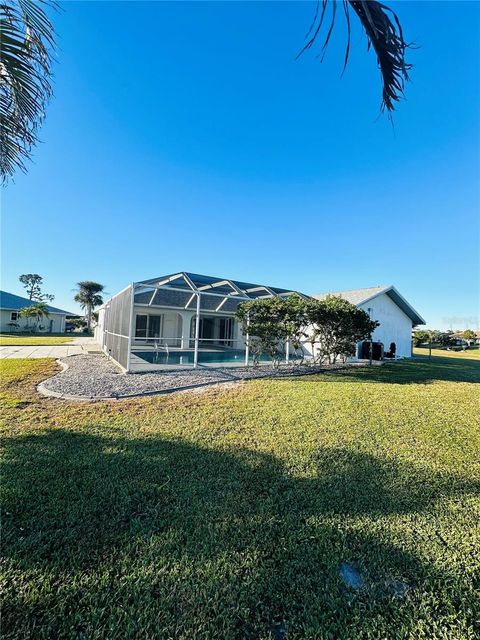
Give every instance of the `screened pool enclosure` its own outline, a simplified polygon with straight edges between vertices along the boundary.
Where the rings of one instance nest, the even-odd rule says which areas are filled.
[[[106,302],[99,310],[99,316],[95,336],[102,349],[126,371],[145,371],[175,366],[180,367],[247,365],[250,361],[247,336],[243,335],[241,325],[235,318],[236,307],[243,301],[275,296],[285,297],[294,293],[306,297],[298,292],[263,285],[182,272],[132,284]]]

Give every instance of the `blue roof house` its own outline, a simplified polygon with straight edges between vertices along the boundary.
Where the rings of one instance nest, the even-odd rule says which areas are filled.
[[[7,333],[25,331],[27,327],[27,319],[19,317],[19,310],[32,306],[37,302],[27,298],[3,291],[0,291],[0,332]],[[49,333],[63,333],[65,330],[65,323],[66,317],[73,314],[52,306],[48,305],[49,316],[42,320],[38,327],[38,331]]]

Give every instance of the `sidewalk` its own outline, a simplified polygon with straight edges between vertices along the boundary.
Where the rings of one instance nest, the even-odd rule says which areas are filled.
[[[0,346],[0,359],[38,358],[61,358],[76,355],[100,352],[100,347],[95,343],[93,338],[87,337],[82,337],[72,340],[72,342],[61,345],[25,346]]]

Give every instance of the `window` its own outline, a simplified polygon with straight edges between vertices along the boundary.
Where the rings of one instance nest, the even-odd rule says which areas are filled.
[[[141,315],[137,314],[136,318],[136,322],[135,337],[145,338],[147,334],[147,323],[148,315]]]
[[[11,312],[10,316],[10,320],[13,322],[16,322],[18,319],[18,312],[14,311],[15,312]]]

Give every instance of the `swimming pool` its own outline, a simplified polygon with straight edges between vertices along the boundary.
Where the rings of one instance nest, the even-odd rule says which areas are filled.
[[[193,365],[194,361],[194,351],[180,351],[170,350],[169,354],[163,350],[159,351],[133,352],[134,355],[151,364],[180,365]],[[221,351],[198,351],[198,364],[230,364],[234,363],[241,365],[245,363],[245,350],[231,350]],[[263,354],[259,360],[263,362],[267,362],[271,359],[267,354]]]

